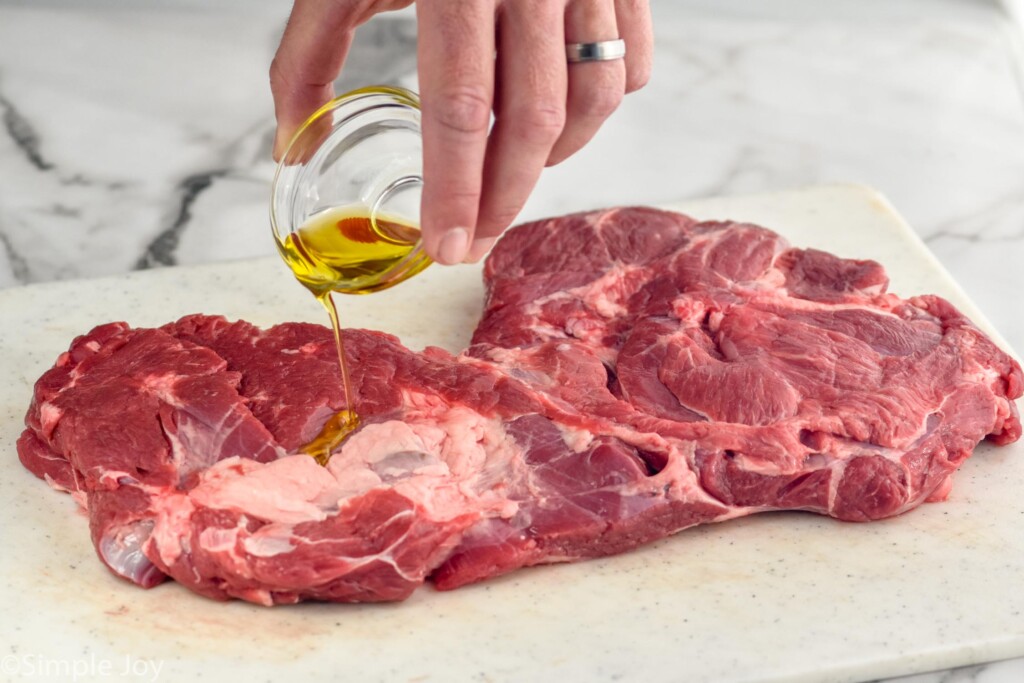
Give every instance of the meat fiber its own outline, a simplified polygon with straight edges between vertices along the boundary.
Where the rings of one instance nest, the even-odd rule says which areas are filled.
[[[459,357],[433,347],[416,354],[385,333],[347,329],[345,341],[361,425],[323,468],[298,451],[344,403],[330,332],[321,326],[291,323],[265,329],[197,314],[157,329],[133,329],[122,323],[105,324],[78,338],[37,383],[18,450],[25,467],[85,505],[98,555],[117,574],[147,588],[169,577],[213,599],[239,598],[268,605],[308,600],[357,601],[401,600],[427,579],[446,590],[528,566],[618,553],[688,527],[768,510],[806,510],[850,521],[868,521],[902,513],[948,492],[950,476],[984,437],[1006,444],[1022,434],[1014,400],[1022,391],[1022,370],[948,302],[930,295],[905,300],[888,293],[882,266],[789,247],[779,235],[754,225],[698,222],[673,212],[628,208],[572,215],[519,226],[508,233],[486,262],[487,302],[471,347]]]

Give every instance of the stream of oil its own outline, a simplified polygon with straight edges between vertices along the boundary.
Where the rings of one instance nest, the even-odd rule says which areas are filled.
[[[300,449],[315,458],[320,465],[326,465],[334,451],[359,425],[341,327],[332,293],[365,294],[388,288],[421,271],[431,263],[421,252],[414,253],[420,234],[418,228],[400,220],[371,216],[364,207],[339,207],[316,215],[278,244],[281,255],[300,283],[308,289],[324,307],[331,321],[345,395],[345,408],[327,420],[319,435]]]

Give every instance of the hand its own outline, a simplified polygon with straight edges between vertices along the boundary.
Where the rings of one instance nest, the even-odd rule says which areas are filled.
[[[652,24],[647,0],[420,0],[417,4],[419,85],[422,108],[424,167],[421,225],[426,252],[444,264],[479,260],[522,209],[544,166],[557,164],[588,143],[625,94],[643,86],[649,78],[652,56]],[[311,113],[333,97],[333,82],[341,71],[355,28],[378,12],[406,7],[412,0],[296,0],[270,72],[278,126],[274,150],[278,159],[296,129]],[[567,64],[565,44],[611,40],[620,37],[626,42],[626,59]]]

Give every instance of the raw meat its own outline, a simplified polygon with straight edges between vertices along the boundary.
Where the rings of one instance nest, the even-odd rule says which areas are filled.
[[[343,404],[330,332],[321,326],[291,323],[263,329],[197,314],[157,329],[132,329],[122,323],[103,324],[78,340],[37,383],[18,450],[25,466],[87,507],[98,556],[117,574],[148,588],[169,577],[206,596],[275,604],[304,600],[367,601],[403,599],[428,578],[445,590],[527,566],[618,553],[691,526],[769,510],[807,510],[854,522],[893,516],[948,493],[950,476],[986,435],[999,445],[1017,440],[1022,430],[1013,399],[1022,394],[1022,369],[948,303],[932,295],[904,300],[885,292],[887,278],[879,264],[790,248],[778,234],[749,224],[705,223],[654,209],[628,208],[572,215],[520,226],[502,240],[486,262],[487,303],[472,346],[458,358],[434,347],[415,354],[384,333],[348,329],[345,338],[362,425],[324,467],[296,453]]]

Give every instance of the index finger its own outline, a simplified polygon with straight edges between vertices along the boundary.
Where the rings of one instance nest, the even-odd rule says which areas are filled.
[[[447,264],[462,263],[471,242],[478,215],[485,153],[494,91],[495,18],[493,2],[486,0],[448,0],[416,4],[419,27],[418,55],[423,137],[424,177],[421,211],[421,222],[425,250],[437,261]]]
[[[351,9],[342,3],[325,4],[314,0],[296,0],[270,70],[270,81],[277,122],[273,153],[275,159],[280,159],[290,139],[306,118],[333,97],[333,82],[340,72],[352,40],[352,31],[357,20]]]

